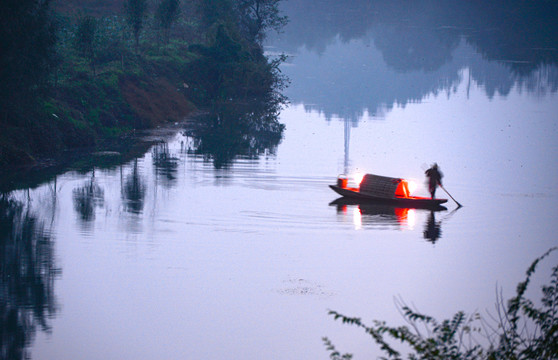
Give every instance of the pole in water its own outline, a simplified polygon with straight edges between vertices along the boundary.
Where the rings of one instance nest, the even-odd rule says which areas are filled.
[[[454,199],[452,195],[440,184],[438,184],[447,194],[458,206],[459,207],[463,207],[463,205],[461,205],[458,201]]]

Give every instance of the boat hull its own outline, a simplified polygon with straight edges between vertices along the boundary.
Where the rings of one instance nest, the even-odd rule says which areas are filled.
[[[339,194],[345,197],[359,200],[372,201],[381,203],[398,205],[409,208],[419,208],[434,209],[439,208],[442,204],[447,202],[447,199],[434,199],[422,197],[411,197],[401,198],[403,197],[390,198],[380,197],[370,193],[361,192],[356,189],[343,188],[335,185],[329,185],[330,188]]]

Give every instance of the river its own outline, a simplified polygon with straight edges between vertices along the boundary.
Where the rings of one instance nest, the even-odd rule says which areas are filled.
[[[268,54],[283,53],[290,55],[282,70],[292,82],[286,92],[291,104],[281,112],[279,121],[287,126],[280,143],[216,164],[215,155],[196,152],[196,138],[179,128],[139,155],[106,164],[112,153],[96,154],[88,164],[48,177],[29,187],[22,185],[5,195],[2,206],[3,276],[4,349],[20,349],[34,359],[325,359],[329,357],[321,337],[328,337],[341,352],[353,353],[356,359],[376,358],[380,352],[363,330],[336,322],[327,312],[331,309],[372,324],[374,318],[395,325],[404,324],[395,302],[402,301],[442,320],[461,310],[493,315],[497,291],[510,298],[533,260],[558,243],[556,213],[558,166],[558,84],[557,49],[537,42],[536,34],[526,38],[532,47],[495,46],[509,30],[501,18],[481,27],[481,21],[447,16],[442,6],[434,17],[423,17],[417,9],[400,10],[360,1],[339,9],[341,2],[326,1],[320,9],[311,1],[289,2],[284,9],[291,20],[284,33],[268,40]],[[372,173],[415,180],[418,195],[426,195],[423,170],[435,162],[441,166],[445,188],[464,206],[460,209],[450,198],[443,212],[333,202],[339,197],[327,187],[341,174]],[[529,294],[535,300],[558,258],[556,253],[540,264]],[[448,197],[440,188],[437,197]]]

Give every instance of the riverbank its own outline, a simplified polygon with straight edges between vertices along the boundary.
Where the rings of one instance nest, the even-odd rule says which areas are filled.
[[[23,188],[33,188],[50,180],[57,175],[68,171],[85,172],[89,171],[93,168],[100,169],[107,169],[115,167],[142,156],[152,147],[160,143],[169,141],[178,132],[182,131],[195,121],[203,112],[195,110],[190,112],[188,116],[183,117],[181,121],[161,123],[153,128],[128,132],[117,137],[99,139],[98,143],[93,146],[83,146],[60,151],[50,154],[38,154],[32,163],[25,165],[4,166],[4,171],[0,179],[0,194]]]
[[[135,64],[127,71],[107,67],[104,72],[94,76],[86,71],[77,72],[50,90],[48,96],[44,96],[39,107],[21,112],[31,120],[12,125],[7,123],[0,137],[0,165],[26,167],[37,165],[47,157],[55,157],[64,151],[86,148],[91,149],[102,148],[129,136],[138,130],[152,128],[181,121],[197,109],[196,105],[187,98],[179,89],[181,81],[176,74],[163,74],[167,76],[156,76],[162,72],[157,70],[153,76],[148,75],[145,70],[146,65],[156,70],[158,65],[146,59],[140,64]]]
[[[36,166],[45,158],[54,158],[64,151],[99,150],[107,143],[117,142],[135,132],[181,121],[199,107],[221,111],[230,104],[255,102],[270,104],[265,110],[275,116],[284,98],[279,92],[282,82],[278,69],[279,62],[267,59],[260,44],[267,26],[259,25],[255,32],[247,30],[246,24],[254,20],[254,15],[249,10],[224,0],[210,6],[202,1],[191,4],[162,0],[157,4],[147,5],[141,2],[127,1],[123,11],[93,16],[94,12],[62,13],[50,11],[47,4],[26,3],[3,15],[6,21],[30,16],[29,11],[33,12],[31,19],[36,29],[23,28],[18,20],[6,25],[15,33],[21,33],[20,39],[7,47],[0,60],[8,65],[1,70],[5,80],[0,85],[0,163],[3,168]],[[228,126],[245,127],[246,114],[228,121]],[[24,37],[28,33],[42,36],[29,42]],[[135,5],[143,7],[139,14],[130,9]]]

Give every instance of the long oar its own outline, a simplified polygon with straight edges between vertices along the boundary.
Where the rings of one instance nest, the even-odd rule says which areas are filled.
[[[462,205],[454,199],[452,195],[440,184],[438,184],[447,194],[458,206],[458,207],[462,207],[464,205]]]

